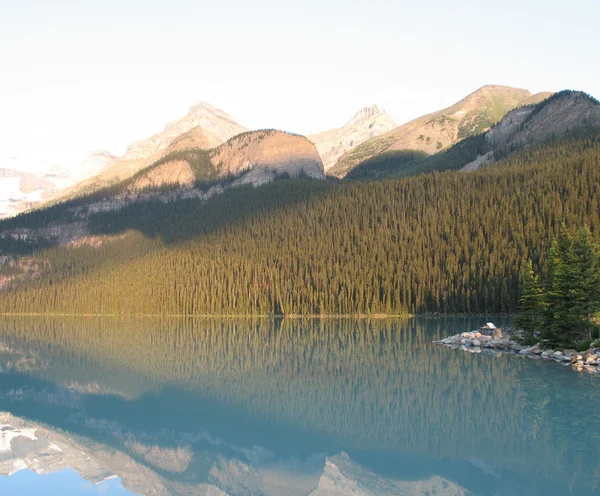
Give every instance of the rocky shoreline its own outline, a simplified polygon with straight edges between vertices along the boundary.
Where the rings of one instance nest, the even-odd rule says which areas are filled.
[[[541,345],[523,346],[508,332],[503,333],[501,329],[493,329],[490,333],[475,331],[460,333],[434,342],[452,348],[474,353],[482,353],[491,355],[504,354],[511,354],[533,359],[544,359],[553,360],[580,372],[584,370],[591,373],[600,373],[600,348],[590,348],[582,353],[572,349],[559,350],[547,349]]]

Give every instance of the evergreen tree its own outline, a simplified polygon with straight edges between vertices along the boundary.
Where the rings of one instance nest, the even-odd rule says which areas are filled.
[[[573,239],[571,235],[563,224],[557,237],[553,240],[548,259],[548,276],[546,292],[546,298],[547,306],[545,314],[545,325],[542,336],[550,346],[558,348],[565,348],[570,346],[581,338],[581,319],[579,311],[579,302],[573,289],[578,276],[578,271],[575,266],[575,262],[573,250]]]
[[[545,313],[546,319],[543,336],[552,347],[569,347],[590,337],[591,330],[591,315],[600,309],[600,259],[597,247],[593,244],[588,228],[582,228],[574,239],[563,224],[559,234],[552,244],[548,261],[548,276],[546,298],[547,307]]]
[[[600,310],[600,253],[597,246],[593,243],[589,229],[585,227],[580,229],[573,242],[573,252],[577,271],[576,275],[577,277],[576,284],[573,290],[578,304],[578,309],[586,322],[585,328],[588,339],[592,339],[592,333],[591,316]]]
[[[543,289],[540,284],[538,275],[534,273],[531,259],[526,266],[521,269],[520,276],[522,287],[522,292],[519,301],[518,313],[514,321],[515,325],[524,331],[523,341],[531,345],[535,340],[534,334],[541,331],[543,326],[543,317],[546,306]]]

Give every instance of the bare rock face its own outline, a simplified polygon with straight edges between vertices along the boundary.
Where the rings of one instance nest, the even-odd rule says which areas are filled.
[[[207,150],[218,146],[223,143],[223,139],[200,126],[195,126],[195,127],[179,136],[172,141],[165,151],[165,155],[171,153],[188,149],[202,149]]]
[[[326,171],[334,165],[340,156],[364,142],[370,139],[380,135],[395,128],[396,125],[392,118],[382,109],[375,105],[364,108],[354,115],[350,121],[340,128],[319,133],[308,137],[315,145],[324,163],[324,167]]]
[[[256,185],[267,183],[284,174],[295,176],[302,174],[315,178],[324,178],[324,171],[321,159],[314,145],[305,137],[272,130],[263,130],[240,134],[222,145],[207,152],[187,146],[196,139],[188,134],[173,142],[172,150],[164,155],[157,166],[150,166],[130,187],[130,191],[170,184],[178,184],[183,187],[192,187],[196,179],[195,169],[202,169],[204,176],[216,179],[228,176],[236,176],[233,185],[251,184]],[[206,157],[203,162],[201,154]]]
[[[195,178],[195,174],[189,163],[183,160],[175,160],[163,164],[153,168],[133,183],[130,187],[131,190],[139,190],[150,187],[154,188],[169,184],[176,184],[182,187],[188,187],[194,184]]]
[[[292,176],[303,174],[315,178],[324,178],[324,172],[323,163],[314,145],[305,137],[272,130],[264,130],[245,133],[235,137],[211,152],[211,162],[218,171],[220,176],[250,174],[252,184],[257,184],[271,179],[273,174],[277,175],[288,174]]]
[[[424,116],[400,126],[380,136],[370,139],[341,156],[335,165],[328,170],[328,174],[343,178],[350,170],[363,161],[388,151],[401,150],[419,150],[431,154],[436,153],[467,137],[484,132],[501,119],[508,111],[526,103],[535,102],[545,97],[547,93],[533,95],[527,90],[495,85],[489,85],[481,88],[450,107]]]

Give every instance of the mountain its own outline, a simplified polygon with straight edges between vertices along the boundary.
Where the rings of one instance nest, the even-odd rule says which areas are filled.
[[[139,140],[130,145],[122,157],[117,157],[105,151],[96,151],[87,156],[82,162],[69,167],[63,166],[30,170],[29,164],[14,160],[10,161],[9,167],[0,168],[3,172],[0,176],[0,218],[13,215],[46,202],[80,195],[115,183],[128,178],[162,157],[165,152],[188,147],[209,149],[218,146],[237,134],[248,131],[225,112],[205,102],[201,102],[190,107],[187,115],[180,119],[167,124],[163,130],[147,139]]]
[[[223,142],[219,137],[200,126],[196,126],[174,139],[165,150],[165,155],[170,153],[194,148],[207,150],[215,147],[219,145]]]
[[[206,102],[201,102],[191,107],[185,117],[167,124],[162,132],[144,140],[137,141],[128,147],[123,159],[127,160],[145,158],[159,151],[165,150],[172,141],[199,125],[204,131],[211,148],[220,144],[237,134],[247,131],[247,129],[236,122],[228,114]]]
[[[503,119],[488,131],[465,139],[445,150],[429,156],[421,152],[409,150],[388,151],[360,163],[346,175],[346,179],[376,179],[411,176],[435,171],[452,170],[472,171],[489,162],[497,161],[525,148],[548,146],[551,142],[572,137],[595,136],[600,130],[600,103],[585,93],[566,90],[559,92],[539,103],[523,106],[508,112]]]
[[[0,168],[0,218],[11,216],[38,205],[59,195],[62,191],[99,172],[108,167],[118,159],[102,149],[91,153],[80,163],[70,167],[62,166],[46,167],[39,169],[35,166],[31,166],[27,161],[16,159],[9,161],[9,168]]]
[[[172,144],[174,148],[188,146],[212,148],[221,144],[236,135],[248,131],[225,112],[205,102],[202,102],[192,106],[185,117],[167,124],[162,132],[156,134],[147,139],[139,140],[130,145],[127,149],[125,154],[98,174],[83,181],[66,192],[65,197],[71,197],[76,196],[108,186],[129,178],[139,171],[159,160],[169,149]]]
[[[533,96],[528,90],[487,84],[450,107],[424,116],[402,125],[386,133],[365,142],[341,156],[334,166],[328,170],[328,174],[339,177],[343,177],[358,164],[387,152],[402,150],[416,150],[434,154],[470,136],[476,135],[488,129],[502,118],[508,111],[521,105],[538,102],[548,97],[551,93],[540,93]]]
[[[248,184],[264,184],[284,174],[292,176],[303,174],[309,177],[323,179],[324,173],[322,161],[314,145],[305,137],[273,130],[249,131],[236,136],[220,146],[211,150],[205,150],[198,148],[180,148],[195,140],[188,134],[177,139],[162,158],[136,175],[129,189],[138,190],[150,187],[155,188],[170,184],[177,184],[190,188],[197,181],[211,181],[227,178],[235,178],[233,185]]]
[[[560,138],[569,133],[588,130],[600,127],[600,102],[582,92],[570,91],[561,91],[537,105],[530,105],[516,109],[510,112],[484,136],[492,155],[506,154],[509,149],[513,150],[529,145],[542,143],[547,140]]]
[[[380,135],[395,128],[396,125],[391,117],[382,109],[375,105],[362,109],[354,115],[350,121],[340,128],[331,130],[308,136],[308,137],[315,145],[323,161],[325,171],[331,168],[343,154],[370,139]]]

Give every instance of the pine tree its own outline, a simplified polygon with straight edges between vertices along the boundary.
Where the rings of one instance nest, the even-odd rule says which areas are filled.
[[[545,324],[543,336],[552,347],[569,347],[591,337],[591,315],[600,309],[600,256],[597,247],[593,244],[589,230],[583,227],[574,239],[563,224],[559,234],[552,244],[548,261],[548,279],[546,287],[546,297]]]
[[[573,251],[573,240],[564,223],[558,235],[554,240],[551,247],[548,260],[548,278],[546,288],[546,297],[547,307],[545,313],[545,325],[542,336],[550,346],[558,348],[565,348],[570,346],[580,338],[581,328],[581,318],[580,318],[577,298],[573,290],[574,285],[578,277]]]
[[[522,293],[519,302],[518,313],[514,321],[515,325],[524,331],[523,337],[523,341],[528,344],[532,344],[535,340],[534,334],[541,331],[543,326],[543,318],[546,307],[545,295],[539,281],[539,277],[533,271],[532,261],[530,259],[526,266],[521,269],[520,277],[522,286]]]
[[[592,335],[591,316],[600,310],[600,252],[597,246],[593,243],[589,229],[585,227],[580,229],[573,242],[573,250],[577,271],[577,278],[574,296],[577,298],[578,308],[586,322],[585,329],[587,338],[592,340]]]

